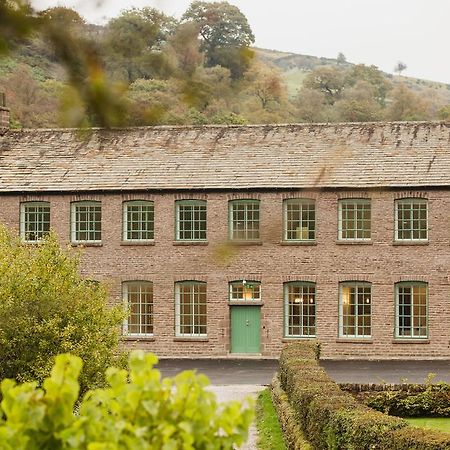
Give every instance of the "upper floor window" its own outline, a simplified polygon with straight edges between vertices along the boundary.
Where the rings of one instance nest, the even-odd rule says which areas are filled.
[[[123,298],[125,306],[128,312],[128,317],[124,320],[123,331],[125,335],[153,335],[153,285],[151,282],[143,281],[135,281],[131,282],[123,282]]]
[[[128,201],[123,203],[123,241],[150,241],[154,239],[154,205],[152,201]]]
[[[426,241],[428,238],[428,223],[427,200],[418,198],[413,198],[409,199],[395,200],[395,240],[402,241]]]
[[[416,282],[402,282],[396,284],[395,289],[396,311],[396,319],[395,336],[399,338],[427,338],[428,334],[428,315],[427,311],[428,299],[428,287],[426,283]]]
[[[50,204],[47,202],[25,202],[20,204],[20,236],[24,242],[34,243],[38,242],[48,234],[50,230]]]
[[[371,240],[371,205],[370,200],[360,199],[346,199],[339,201],[339,225],[338,236],[339,240]]]
[[[285,226],[284,235],[284,240],[295,241],[311,241],[315,240],[315,203],[313,200],[305,199],[289,199],[284,201],[284,222]]]
[[[260,204],[259,200],[234,200],[229,202],[229,238],[232,240],[259,240],[260,236],[259,228],[260,222]]]
[[[175,328],[176,336],[185,337],[207,337],[207,313],[206,290],[206,282],[190,281],[188,282],[177,282],[175,285]]]
[[[371,337],[371,284],[360,282],[345,282],[340,284],[339,301],[339,337],[362,338],[366,338]]]
[[[260,282],[243,280],[229,283],[230,295],[230,301],[261,301],[261,295]]]
[[[207,236],[207,205],[206,201],[198,200],[181,200],[176,202],[176,240],[180,240],[197,241],[206,240]]]
[[[285,327],[284,331],[285,337],[314,337],[316,332],[316,288],[314,283],[308,282],[290,282],[284,284],[284,289]]]
[[[71,203],[71,241],[74,243],[101,243],[101,202],[97,201],[81,201]]]

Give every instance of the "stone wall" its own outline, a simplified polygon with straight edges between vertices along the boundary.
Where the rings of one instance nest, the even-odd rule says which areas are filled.
[[[78,200],[101,200],[103,209],[102,246],[84,248],[82,259],[83,273],[87,278],[104,281],[110,286],[111,302],[121,302],[121,282],[132,280],[146,280],[154,282],[154,338],[127,342],[128,345],[154,351],[161,356],[226,356],[230,350],[230,308],[228,302],[228,282],[243,279],[261,281],[262,305],[261,341],[263,356],[277,356],[283,344],[283,283],[290,281],[312,281],[317,283],[317,338],[322,342],[322,358],[450,358],[450,223],[450,190],[409,191],[391,190],[357,191],[278,191],[234,194],[225,192],[145,194],[81,194],[1,195],[0,221],[19,232],[19,205],[21,201],[45,200],[51,202],[51,222],[63,244],[69,243],[70,202]],[[402,342],[394,340],[394,283],[407,280],[429,282],[429,340]],[[361,341],[338,338],[338,282],[352,280],[372,282],[372,339]],[[208,317],[208,339],[199,340],[174,338],[174,283],[183,280],[207,281]],[[228,201],[237,197],[261,199],[261,245],[242,245],[234,248],[230,260],[223,258],[223,246],[227,241]],[[428,199],[429,217],[429,242],[424,245],[394,245],[394,199],[419,195]],[[282,200],[291,197],[316,198],[316,237],[315,245],[282,245]],[[205,198],[208,203],[208,245],[181,245],[174,241],[174,201],[182,198]],[[338,198],[370,198],[372,202],[372,241],[368,244],[337,243]],[[123,245],[122,240],[122,201],[132,199],[149,199],[155,201],[155,245]]]

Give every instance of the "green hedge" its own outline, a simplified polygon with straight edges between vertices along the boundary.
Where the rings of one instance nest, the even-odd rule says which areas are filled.
[[[361,404],[350,394],[341,390],[330,378],[317,362],[317,342],[302,342],[289,344],[283,349],[280,359],[280,377],[281,387],[286,393],[300,427],[308,439],[314,449],[341,449],[364,450],[374,449],[387,450],[431,450],[450,449],[450,435],[436,431],[424,431],[418,428],[411,427],[402,419],[388,416]]]

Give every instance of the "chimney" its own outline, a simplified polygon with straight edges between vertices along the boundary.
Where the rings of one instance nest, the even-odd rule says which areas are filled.
[[[10,124],[10,112],[9,108],[6,107],[6,99],[5,94],[0,92],[0,129],[2,129],[9,128]]]

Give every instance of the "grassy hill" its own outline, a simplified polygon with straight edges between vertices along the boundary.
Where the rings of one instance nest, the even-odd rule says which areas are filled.
[[[287,86],[288,92],[291,97],[295,96],[298,90],[301,86],[306,75],[318,66],[334,66],[339,65],[344,68],[354,65],[348,62],[339,64],[336,59],[312,56],[259,48],[255,48],[256,54],[261,60],[274,66],[280,71]],[[418,93],[428,91],[427,93],[443,99],[443,103],[450,104],[450,84],[425,80],[413,77],[401,76],[383,73],[392,83],[405,83],[407,87]]]

